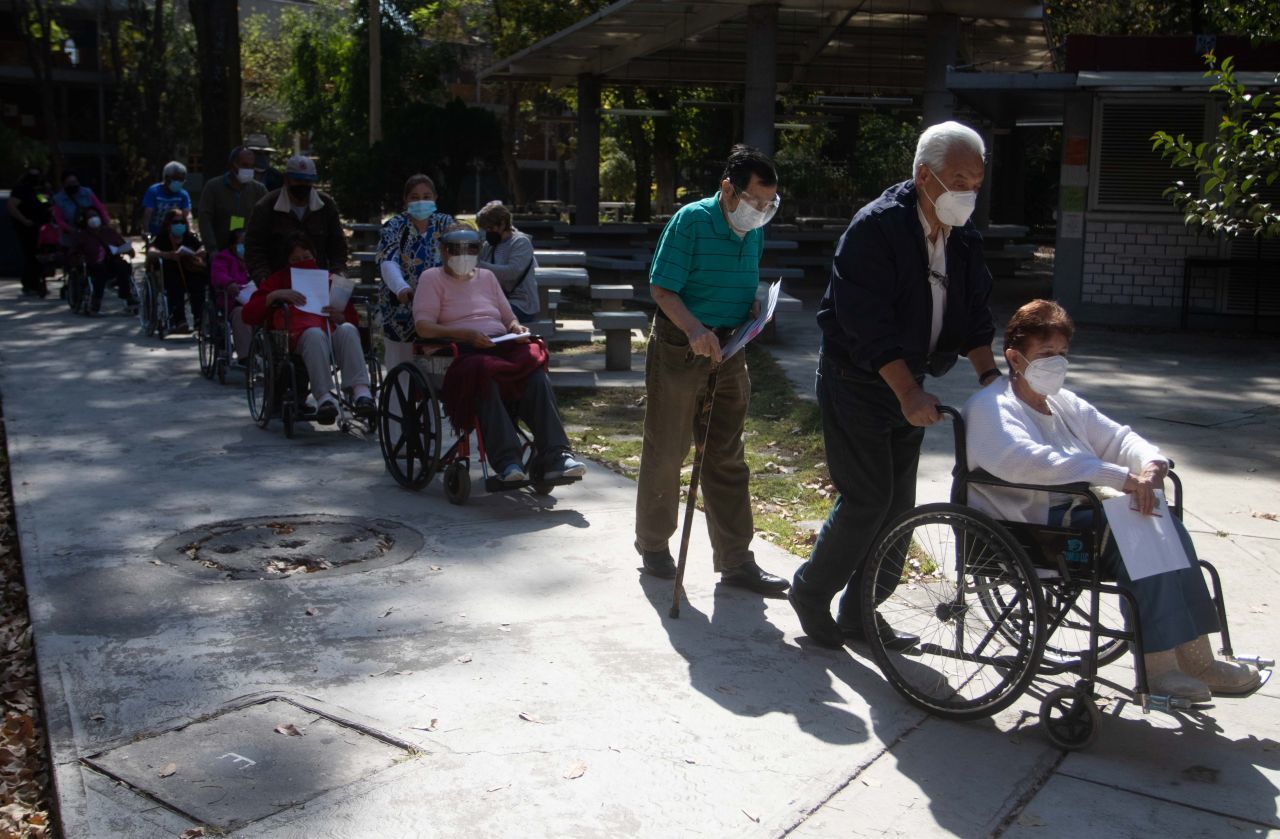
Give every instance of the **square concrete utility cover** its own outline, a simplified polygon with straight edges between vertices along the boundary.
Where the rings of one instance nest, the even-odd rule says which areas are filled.
[[[196,821],[226,830],[237,828],[295,806],[387,768],[413,751],[407,744],[397,744],[279,697],[228,711],[178,729],[124,745],[86,758],[84,762]]]

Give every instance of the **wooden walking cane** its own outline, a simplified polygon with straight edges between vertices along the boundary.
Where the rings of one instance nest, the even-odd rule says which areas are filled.
[[[713,363],[708,377],[707,391],[698,420],[703,428],[700,441],[695,438],[695,451],[691,474],[679,552],[672,604],[669,614],[670,618],[680,618],[680,606],[687,556],[703,458],[709,430],[718,374],[719,364]]]

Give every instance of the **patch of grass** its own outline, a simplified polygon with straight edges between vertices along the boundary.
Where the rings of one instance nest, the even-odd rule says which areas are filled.
[[[836,494],[826,467],[819,409],[815,403],[800,400],[781,368],[767,351],[750,344],[747,350],[753,392],[744,431],[745,459],[751,471],[750,490],[757,534],[803,558],[808,557],[816,533],[800,522],[825,519]],[[644,414],[644,393],[633,389],[563,390],[556,394],[574,449],[633,479],[638,475]],[[693,450],[691,445],[681,484],[687,486]]]

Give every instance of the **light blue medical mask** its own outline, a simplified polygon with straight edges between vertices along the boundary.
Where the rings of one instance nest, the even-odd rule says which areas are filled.
[[[234,247],[236,255],[243,259],[245,252],[245,247],[243,243],[237,243]]]
[[[410,201],[407,207],[408,213],[416,220],[425,220],[435,213],[437,210],[436,202],[430,200]]]
[[[180,193],[183,189],[184,185],[184,181],[180,180],[174,180],[170,182],[169,189],[174,193]]]
[[[183,236],[187,231],[187,225],[179,223],[170,226],[171,233],[175,236]]]

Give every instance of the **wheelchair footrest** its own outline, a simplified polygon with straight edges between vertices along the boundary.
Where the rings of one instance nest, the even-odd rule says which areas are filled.
[[[490,493],[494,493],[536,486],[554,487],[559,486],[565,486],[581,481],[582,477],[569,477],[546,480],[541,479],[516,482],[505,482],[496,476],[489,476],[485,481],[485,490]]]
[[[1257,655],[1234,655],[1230,657],[1234,661],[1253,665],[1259,669],[1272,668],[1275,666],[1275,660]]]

